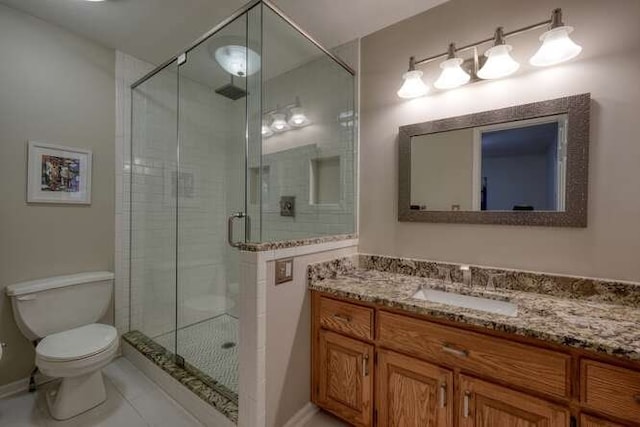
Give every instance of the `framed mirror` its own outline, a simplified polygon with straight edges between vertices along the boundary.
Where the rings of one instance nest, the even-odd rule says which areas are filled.
[[[589,136],[590,93],[399,127],[399,178],[398,221],[406,221],[573,227],[587,227],[588,158]]]

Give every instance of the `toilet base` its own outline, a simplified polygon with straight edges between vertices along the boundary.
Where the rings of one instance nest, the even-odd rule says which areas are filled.
[[[97,370],[88,374],[63,378],[57,389],[47,391],[46,396],[47,406],[52,417],[57,420],[66,420],[89,410],[97,406],[106,401],[106,392],[101,370]]]

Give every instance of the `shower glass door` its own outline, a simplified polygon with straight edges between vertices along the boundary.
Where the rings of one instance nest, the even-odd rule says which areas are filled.
[[[246,165],[249,145],[247,115],[252,100],[249,90],[253,79],[259,80],[260,59],[258,51],[247,49],[249,15],[244,14],[188,52],[178,68],[178,163],[176,174],[171,180],[175,189],[177,209],[177,268],[176,297],[177,301],[175,342],[176,354],[204,374],[205,380],[229,398],[237,401],[238,387],[238,258],[241,252],[229,243],[243,242],[247,239],[248,219],[237,214],[246,214]],[[228,231],[228,222],[231,217],[232,231]],[[258,97],[260,91],[251,91],[253,96]]]

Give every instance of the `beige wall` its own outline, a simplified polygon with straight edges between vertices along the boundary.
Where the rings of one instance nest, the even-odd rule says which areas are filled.
[[[307,276],[307,265],[357,254],[357,245],[344,248],[313,253],[294,257],[293,282],[275,285],[275,261],[267,262],[267,289],[266,299],[267,303],[266,358],[266,427],[282,427],[310,401],[310,374],[311,340],[310,333],[311,315]]]
[[[638,191],[640,179],[640,146],[637,135],[640,88],[637,81],[640,64],[640,2],[633,0],[606,2],[595,0],[483,0],[453,0],[443,5],[365,37],[362,42],[360,251],[365,252],[621,279],[640,280],[640,199]],[[588,227],[584,229],[479,225],[397,223],[397,126],[575,94],[592,93]],[[400,100],[396,95],[410,55],[425,57],[445,50],[451,40],[463,45],[489,36],[499,24],[508,30],[546,19],[554,7],[563,7],[567,24],[575,26],[574,39],[584,47],[583,54],[574,61],[548,69],[532,69],[526,61],[536,50],[538,32],[513,38],[514,55],[523,68],[514,77],[498,81],[481,83],[411,101]],[[424,69],[426,79],[433,82],[439,69],[435,64]]]
[[[32,345],[20,334],[15,325],[9,300],[5,297],[3,289],[6,285],[28,279],[93,270],[112,270],[114,249],[114,163],[115,113],[114,52],[39,20],[0,5],[0,90],[0,157],[2,164],[0,171],[0,296],[0,340],[7,343],[0,365],[0,385],[27,377],[33,365]],[[27,205],[25,201],[27,140],[37,140],[93,150],[92,204],[88,206]]]

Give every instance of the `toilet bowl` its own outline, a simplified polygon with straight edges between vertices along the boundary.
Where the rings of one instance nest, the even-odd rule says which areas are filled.
[[[96,323],[105,313],[111,298],[113,274],[108,272],[96,272],[31,281],[8,286],[7,293],[11,299],[17,324],[22,333],[32,341],[37,342],[35,364],[43,375],[61,380],[58,385],[47,392],[46,400],[52,417],[59,420],[69,419],[98,405],[107,399],[101,369],[113,359],[118,349],[119,341],[117,331],[113,326]]]

